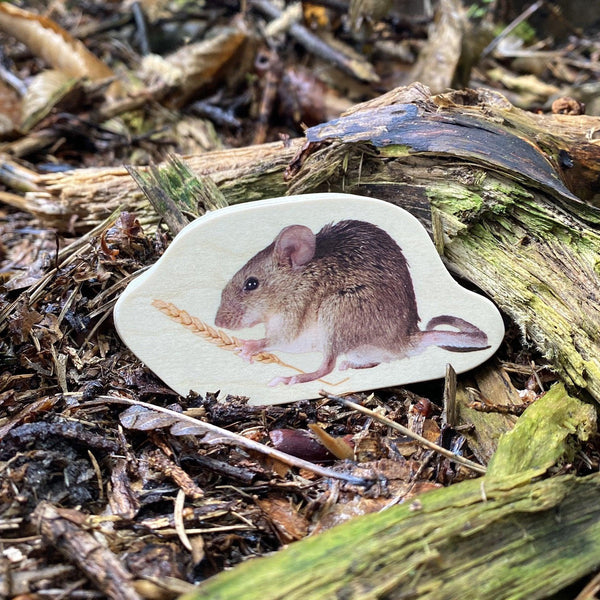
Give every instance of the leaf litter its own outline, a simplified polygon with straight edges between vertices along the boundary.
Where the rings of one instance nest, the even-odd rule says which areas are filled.
[[[62,3],[1,4],[3,86],[0,90],[2,163],[0,171],[0,521],[0,595],[40,593],[44,597],[172,598],[219,571],[329,528],[352,517],[407,501],[423,491],[476,476],[468,462],[485,465],[488,449],[476,444],[467,428],[447,418],[454,399],[439,382],[352,396],[367,412],[326,394],[318,401],[266,407],[247,406],[245,398],[228,396],[225,388],[180,398],[142,365],[117,338],[110,310],[126,285],[160,258],[173,237],[164,223],[142,222],[136,213],[119,211],[83,227],[77,211],[54,223],[30,211],[25,192],[37,189],[39,175],[85,167],[159,163],[172,153],[187,154],[296,137],[308,126],[331,120],[354,104],[409,81],[415,70],[446,86],[459,80],[459,44],[449,44],[443,74],[424,66],[430,13],[403,13],[398,7],[367,10],[354,1],[349,9],[336,2],[278,8],[264,0],[255,0],[242,9],[235,3],[90,3],[73,11]],[[471,73],[470,84],[500,86],[514,104],[540,110],[551,105],[556,90],[585,103],[598,79],[597,62],[600,46],[597,29],[586,38],[571,36],[570,45],[503,47]],[[503,384],[534,401],[555,378],[540,357],[523,348],[517,331],[509,331],[494,371],[504,373]],[[514,62],[528,58],[543,59],[554,86],[537,86],[538,72],[527,80],[511,78]],[[441,2],[446,14],[435,26],[451,28],[458,39],[483,21],[468,21],[455,2]],[[484,375],[459,382],[488,411],[497,401]],[[571,469],[583,472],[597,468],[597,454],[592,447]],[[413,433],[431,442],[428,447],[416,441]],[[452,459],[453,454],[469,459],[462,465]],[[385,419],[407,428],[398,432]],[[575,104],[562,101],[556,111]],[[147,404],[171,410],[159,413]]]

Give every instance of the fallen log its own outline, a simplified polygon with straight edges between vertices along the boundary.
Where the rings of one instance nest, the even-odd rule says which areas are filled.
[[[342,191],[376,197],[398,204],[418,217],[430,230],[450,269],[486,292],[521,329],[525,341],[536,347],[552,364],[567,384],[585,389],[600,402],[600,271],[600,211],[593,204],[600,196],[600,145],[594,142],[600,126],[600,118],[531,114],[512,107],[502,96],[485,92],[462,92],[432,97],[424,87],[417,84],[391,92],[355,108],[342,118],[307,130],[307,139],[218,152],[185,159],[192,172],[212,178],[230,204],[294,193]],[[38,215],[47,224],[60,229],[92,227],[118,207],[137,212],[144,223],[157,217],[125,169],[86,169],[68,173],[40,176],[28,184],[36,188],[16,202],[13,194],[6,200]]]
[[[100,223],[118,209],[135,212],[143,224],[156,223],[159,217],[125,167],[75,169],[61,173],[41,175],[28,174],[25,183],[22,175],[18,181],[23,182],[27,190],[23,196],[0,194],[0,200],[37,216],[47,226],[63,231],[86,232]],[[199,155],[182,157],[191,171],[198,175],[210,176],[225,194],[230,205],[264,198],[285,195],[288,186],[283,179],[283,172],[304,142],[298,138],[288,145],[278,142],[231,150],[221,150]],[[14,166],[9,161],[0,166],[0,170],[14,172]]]
[[[521,140],[520,148],[534,147],[553,160],[561,175],[555,174],[556,184],[563,179],[574,196],[600,204],[600,120],[596,117],[557,115],[537,115],[515,108],[499,94],[469,91],[433,96],[422,86],[415,84],[406,88],[400,88],[348,111],[347,117],[361,113],[362,140],[369,140],[369,132],[383,128],[372,111],[395,105],[412,104],[420,111],[418,117],[428,131],[433,145],[416,147],[413,140],[396,139],[393,145],[404,147],[406,156],[396,156],[404,172],[397,181],[388,178],[399,173],[374,173],[361,169],[353,171],[344,151],[324,156],[316,151],[321,170],[310,177],[306,166],[294,177],[284,177],[289,165],[307,140],[298,139],[182,157],[195,174],[212,177],[231,204],[305,191],[358,191],[362,189],[377,191],[383,196],[397,197],[400,191],[405,197],[396,201],[422,211],[428,200],[421,190],[428,180],[421,181],[418,165],[422,164],[451,181],[455,178],[458,191],[467,183],[460,178],[461,171],[444,172],[446,165],[478,166],[493,169],[503,165],[505,172],[518,173],[523,165],[511,144],[516,137]],[[4,178],[12,176],[9,182],[16,187],[20,179],[28,190],[21,199],[11,196],[0,199],[37,215],[49,226],[62,230],[87,230],[96,225],[118,208],[137,211],[144,220],[155,218],[155,213],[125,168],[89,168],[35,176],[32,172],[24,175],[5,158],[1,164]],[[502,155],[493,156],[487,147],[487,160],[468,151],[471,132],[504,122],[512,137],[507,137]],[[453,136],[442,136],[442,123],[461,120]],[[321,136],[329,130],[327,124],[307,130],[308,140],[319,131]],[[355,143],[359,138],[356,131],[340,141],[345,144]],[[333,161],[339,153],[344,160],[343,164]],[[424,139],[424,128],[415,130]],[[411,173],[414,167],[416,178],[413,184]]]
[[[199,591],[183,597],[188,600],[237,598],[247,600],[342,598],[404,598],[435,599],[470,598],[497,600],[505,598],[546,598],[600,566],[600,507],[596,501],[600,490],[600,475],[584,478],[564,476],[526,486],[509,483],[487,486],[476,479],[423,495],[413,504],[357,519],[323,534],[297,543],[269,558],[249,561],[205,584]]]
[[[314,537],[297,542],[272,556],[248,561],[209,580],[181,600],[224,599],[255,600],[341,598],[353,599],[380,598],[414,598],[433,600],[460,598],[499,600],[506,598],[547,598],[600,566],[600,476],[596,474],[585,478],[565,476],[529,483],[563,458],[568,458],[570,434],[585,440],[595,431],[595,414],[593,408],[567,396],[563,386],[558,384],[542,400],[527,409],[512,433],[505,436],[485,477],[467,481],[421,495],[411,503],[355,519]],[[547,418],[540,420],[541,410]]]

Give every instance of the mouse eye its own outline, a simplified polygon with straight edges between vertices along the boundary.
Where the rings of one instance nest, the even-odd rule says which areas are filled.
[[[250,291],[254,290],[258,287],[259,283],[258,279],[254,277],[249,277],[244,283],[243,289],[246,291]]]

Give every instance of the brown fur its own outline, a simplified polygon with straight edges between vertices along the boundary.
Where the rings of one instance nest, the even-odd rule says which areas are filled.
[[[314,373],[277,379],[286,383],[296,383],[321,377],[332,370],[339,356],[362,349],[380,349],[397,358],[411,355],[425,334],[419,330],[419,316],[412,281],[407,262],[399,246],[386,232],[371,223],[355,220],[347,220],[324,226],[316,236],[305,226],[295,225],[283,229],[274,242],[251,258],[233,277],[224,289],[215,321],[217,326],[238,329],[265,323],[266,333],[264,340],[248,340],[242,350],[242,355],[250,360],[253,353],[263,350],[285,350],[291,352],[322,351],[324,364]],[[437,331],[429,337],[429,345],[445,340],[450,350],[458,332]],[[345,368],[374,367],[379,361],[363,360],[344,363]],[[467,323],[477,349],[483,347],[474,330],[485,337],[478,329]],[[453,317],[438,317],[436,323],[454,326]],[[257,283],[254,289],[243,289],[246,282]],[[306,349],[306,338],[312,341],[314,347]]]

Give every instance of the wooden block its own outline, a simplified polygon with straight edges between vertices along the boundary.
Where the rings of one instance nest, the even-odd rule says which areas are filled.
[[[411,214],[389,203],[365,197],[336,193],[320,193],[259,201],[211,212],[187,226],[153,267],[129,285],[115,306],[115,323],[120,336],[133,352],[168,385],[180,394],[214,392],[247,396],[252,404],[273,404],[318,397],[321,389],[337,394],[397,385],[443,377],[448,362],[460,373],[482,363],[495,352],[505,334],[502,319],[492,302],[459,286],[445,269],[426,231]]]

